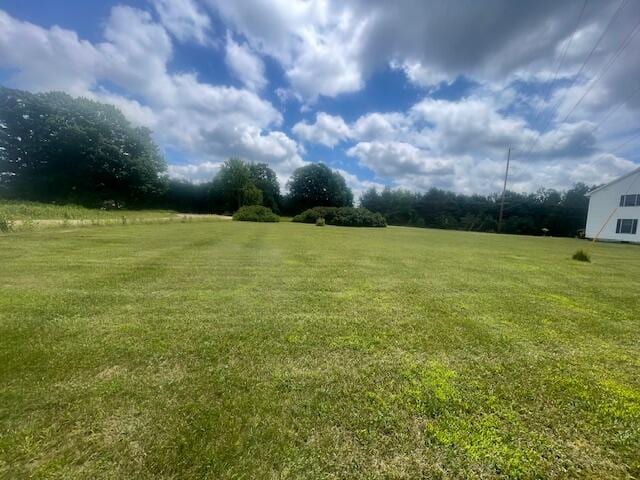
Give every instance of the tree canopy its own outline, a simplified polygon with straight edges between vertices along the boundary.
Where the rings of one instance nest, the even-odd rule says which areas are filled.
[[[333,171],[323,163],[315,163],[301,167],[294,171],[288,184],[289,192],[288,202],[290,211],[297,213],[315,207],[348,207],[353,205],[353,193],[347,186],[344,178],[337,172]]]
[[[112,106],[58,92],[36,94],[0,87],[0,191],[5,197],[44,201],[71,202],[96,206],[107,200],[130,205],[148,204],[165,191],[167,181],[164,175],[166,164],[153,141],[149,129],[132,126],[118,109]]]
[[[497,222],[500,200],[499,195],[494,194],[486,196],[458,194],[434,188],[424,193],[415,193],[404,190],[385,189],[380,192],[374,188],[369,190],[361,197],[361,205],[369,210],[383,214],[390,224],[490,232],[497,232]],[[584,196],[592,187],[580,183],[564,193],[551,189],[541,189],[531,194],[507,192],[506,196],[504,220],[502,232],[533,235],[543,234],[543,229],[547,229],[549,234],[557,236],[575,236],[585,225],[588,206],[588,199]]]
[[[263,205],[275,211],[279,211],[280,199],[280,189],[275,172],[264,163],[249,163],[237,158],[231,158],[224,162],[211,184],[211,202],[214,210],[222,212],[233,212],[246,205]]]

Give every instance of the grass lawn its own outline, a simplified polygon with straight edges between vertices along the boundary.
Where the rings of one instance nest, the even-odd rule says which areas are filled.
[[[569,259],[584,241],[400,228],[355,229],[286,223],[264,224],[216,222],[121,226],[14,233],[0,237],[0,478],[236,478],[376,478],[543,477],[638,478],[640,469],[640,246],[597,244],[590,265]]]

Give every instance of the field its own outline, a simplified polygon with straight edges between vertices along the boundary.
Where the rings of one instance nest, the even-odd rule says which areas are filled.
[[[29,220],[83,220],[122,219],[122,217],[133,218],[146,218],[169,217],[176,215],[176,213],[168,210],[103,210],[91,209],[76,205],[57,205],[34,202],[22,201],[0,200],[0,218],[22,221]]]
[[[0,478],[237,478],[568,478],[637,478],[640,474],[640,246],[597,244],[590,264],[570,259],[584,241],[400,228],[355,229],[286,223],[268,224],[213,222],[77,228],[15,233],[0,236]]]

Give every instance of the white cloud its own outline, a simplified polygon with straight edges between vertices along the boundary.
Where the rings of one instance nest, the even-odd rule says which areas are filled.
[[[403,139],[408,140],[408,137],[413,127],[411,121],[406,115],[397,112],[393,113],[384,113],[374,112],[362,116],[358,119],[351,128],[354,138],[363,141],[379,141]]]
[[[194,164],[170,165],[169,164],[168,171],[169,176],[181,180],[185,180],[197,183],[202,183],[210,181],[217,173],[222,163],[205,161],[200,163]]]
[[[411,175],[438,176],[450,175],[454,173],[453,160],[449,158],[442,158],[434,155],[427,151],[418,148],[408,143],[398,142],[360,142],[348,150],[348,154],[358,158],[361,164],[369,168],[378,174],[385,177],[398,178]]]
[[[316,119],[314,123],[310,124],[303,122],[299,122],[292,128],[292,132],[299,138],[305,141],[321,144],[330,147],[334,147],[342,141],[350,137],[350,128],[340,116],[333,116],[323,112],[316,113]]]
[[[200,9],[194,0],[154,0],[154,5],[162,23],[170,33],[183,42],[192,40],[202,45],[209,43],[209,36],[211,29],[211,21],[208,15]]]
[[[410,82],[418,86],[430,89],[443,82],[449,81],[453,80],[446,74],[437,70],[433,70],[418,61],[405,60],[401,62],[391,61],[390,66],[394,69],[403,71]]]
[[[363,72],[358,62],[368,20],[355,16],[348,8],[327,1],[317,2],[274,0],[268,3],[257,0],[234,2],[206,0],[230,27],[247,38],[253,48],[278,60],[283,67],[286,75],[296,93],[313,102],[319,95],[332,96],[361,89],[364,84]]]
[[[17,20],[0,9],[0,66],[15,71],[11,79],[12,83],[26,89],[40,91],[47,89],[68,91],[72,93],[83,93],[95,82],[95,72],[102,55],[95,46],[88,42],[80,40],[75,32],[65,30],[55,26],[49,30],[45,30],[35,25]]]
[[[256,54],[252,52],[249,46],[245,44],[240,44],[234,41],[230,33],[227,33],[225,62],[232,73],[238,79],[248,88],[252,90],[262,90],[266,85],[265,71],[263,62]]]
[[[390,65],[404,71],[411,82],[429,88],[442,82],[451,82],[462,75],[480,82],[504,85],[518,78],[540,79],[552,77],[558,56],[568,47],[560,77],[566,78],[576,71],[618,6],[617,2],[596,2],[587,6],[578,30],[571,39],[583,2],[517,2],[498,0],[487,3],[457,3],[417,0],[380,1],[356,0],[351,2],[287,0],[229,2],[224,0],[205,0],[231,28],[245,36],[254,48],[280,61],[295,91],[312,101],[319,95],[332,96],[360,90],[372,72]],[[640,5],[631,1],[613,24],[612,32],[625,32],[640,12]],[[618,39],[614,33],[607,37],[592,59],[595,64],[615,49]],[[637,66],[624,69],[638,73]]]

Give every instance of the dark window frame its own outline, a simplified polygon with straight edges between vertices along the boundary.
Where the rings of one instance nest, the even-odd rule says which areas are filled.
[[[640,194],[625,194],[620,196],[620,202],[619,206],[622,207],[627,207],[640,206]]]
[[[616,225],[616,234],[629,234],[634,235],[637,233],[638,219],[626,219],[618,218]]]

